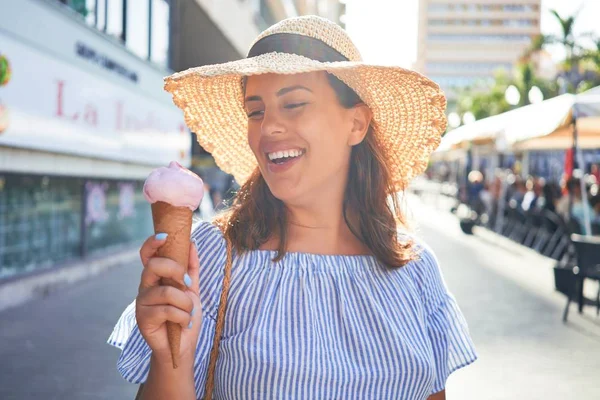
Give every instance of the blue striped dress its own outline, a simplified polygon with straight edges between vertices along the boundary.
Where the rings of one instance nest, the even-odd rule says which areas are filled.
[[[214,399],[423,399],[444,389],[447,377],[454,371],[473,362],[476,356],[464,317],[444,282],[435,256],[426,245],[418,243],[422,250],[420,258],[397,270],[385,270],[373,256],[320,255],[303,253],[288,253],[280,262],[272,263],[275,251],[255,250],[234,258],[228,308],[216,369]],[[196,352],[194,374],[197,398],[202,399],[211,348],[213,341],[226,252],[225,241],[219,229],[203,221],[194,230],[192,238],[198,248],[200,263],[200,297],[205,312]],[[147,378],[151,351],[140,334],[135,319],[135,304],[131,303],[122,314],[107,342],[122,350],[117,363],[118,370],[127,381],[140,384]]]

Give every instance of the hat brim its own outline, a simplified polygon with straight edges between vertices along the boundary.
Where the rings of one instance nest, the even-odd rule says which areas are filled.
[[[257,161],[247,142],[247,117],[244,106],[241,77],[270,73],[279,74],[292,74],[323,71],[333,74],[354,90],[373,112],[373,128],[378,143],[388,158],[388,167],[392,173],[393,185],[398,190],[404,189],[411,179],[420,174],[426,169],[430,154],[438,147],[442,135],[446,128],[446,98],[436,83],[416,72],[398,67],[369,65],[361,62],[342,62],[324,63],[294,54],[280,53],[270,53],[221,64],[197,67],[165,77],[165,90],[172,94],[174,103],[183,110],[186,124],[197,136],[199,144],[214,157],[216,163],[222,170],[233,175],[238,183],[243,184],[257,167]]]

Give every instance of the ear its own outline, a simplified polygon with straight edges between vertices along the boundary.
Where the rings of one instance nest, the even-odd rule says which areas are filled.
[[[350,110],[351,114],[352,122],[352,127],[350,133],[348,137],[348,146],[355,146],[363,141],[368,131],[372,118],[372,113],[368,106],[364,104],[360,104],[355,106]]]

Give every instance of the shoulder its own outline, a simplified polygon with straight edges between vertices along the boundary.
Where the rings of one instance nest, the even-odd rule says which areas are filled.
[[[406,236],[413,242],[414,249],[416,253],[416,258],[405,266],[405,271],[411,278],[421,294],[422,300],[426,308],[431,311],[435,310],[439,304],[444,302],[449,295],[447,287],[440,267],[440,263],[436,254],[432,248],[422,239],[413,234],[401,233]]]
[[[429,244],[426,243],[422,238],[418,237],[415,233],[403,231],[399,231],[398,234],[399,240],[403,242],[412,242],[412,248],[416,255],[415,259],[406,265],[407,270],[426,279],[428,275],[439,273],[439,262],[436,254]]]
[[[202,255],[213,257],[224,250],[226,248],[224,236],[222,232],[217,226],[210,222],[205,221],[201,221],[193,226],[191,237],[192,242],[195,244],[198,251],[198,255],[202,258]]]
[[[196,242],[201,242],[206,240],[215,239],[219,237],[223,238],[223,235],[220,229],[213,223],[207,221],[201,220],[193,225],[192,230],[192,240]]]

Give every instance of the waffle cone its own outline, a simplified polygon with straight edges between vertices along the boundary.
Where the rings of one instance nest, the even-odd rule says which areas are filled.
[[[151,205],[155,233],[168,233],[166,243],[158,249],[157,256],[171,259],[181,265],[187,270],[188,266],[192,218],[193,212],[187,207],[176,207],[164,202],[156,202]],[[167,321],[167,333],[172,356],[173,368],[177,368],[179,361],[181,334],[181,325]],[[171,279],[163,278],[161,284],[175,287],[181,290],[186,290],[186,287],[178,282]]]

